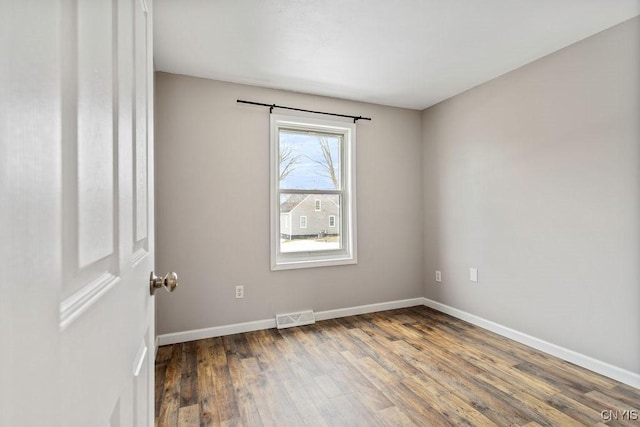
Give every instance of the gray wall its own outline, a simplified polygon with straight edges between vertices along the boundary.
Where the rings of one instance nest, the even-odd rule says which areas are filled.
[[[634,372],[640,371],[640,18],[636,18],[423,111],[425,234],[425,288],[427,297]],[[469,282],[469,267],[479,268],[479,284]],[[435,269],[442,270],[443,284],[433,282]]]
[[[157,330],[159,334],[272,318],[276,313],[310,308],[319,311],[422,296],[424,292],[422,267],[423,245],[421,112],[352,102],[162,73],[157,73],[156,78],[156,181],[157,272],[176,271],[180,275],[181,287],[173,294],[157,293]],[[269,109],[236,104],[238,98],[371,117],[372,121],[359,121],[357,128],[358,265],[271,272],[269,237]],[[245,285],[245,299],[234,299],[235,285]]]

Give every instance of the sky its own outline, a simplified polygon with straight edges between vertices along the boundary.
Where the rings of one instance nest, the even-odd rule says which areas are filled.
[[[340,168],[339,164],[340,136],[322,135],[314,133],[302,133],[295,131],[288,131],[282,130],[280,134],[280,147],[281,151],[289,147],[292,149],[292,155],[297,156],[298,161],[293,168],[291,173],[286,176],[280,183],[280,188],[313,189],[322,190],[331,189],[335,189],[331,179],[325,176],[323,167],[314,161],[323,161],[323,158],[320,146],[320,137],[323,136],[327,137],[336,172],[339,177]],[[281,164],[281,169],[285,166]]]

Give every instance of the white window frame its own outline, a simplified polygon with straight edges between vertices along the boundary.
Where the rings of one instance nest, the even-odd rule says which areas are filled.
[[[342,265],[357,263],[356,201],[356,124],[343,121],[328,120],[304,117],[271,114],[270,119],[270,180],[271,270],[281,270]],[[340,163],[341,188],[337,190],[294,190],[299,193],[310,194],[339,194],[341,198],[341,207],[339,233],[341,240],[341,248],[333,250],[300,252],[280,252],[280,201],[279,158],[278,154],[280,129],[308,131],[337,134],[342,136],[341,156]],[[293,189],[287,189],[288,194]]]
[[[321,204],[321,200],[319,199],[315,199],[314,203],[315,205],[315,211],[321,211],[322,209]]]
[[[299,217],[300,227],[302,229],[307,228],[308,224],[308,221],[307,216],[302,215]],[[304,218],[304,221],[303,220]],[[304,226],[303,224],[304,223]]]
[[[329,218],[329,227],[331,228],[335,228],[336,225],[335,224],[336,215],[330,215]],[[332,224],[333,221],[333,226]]]

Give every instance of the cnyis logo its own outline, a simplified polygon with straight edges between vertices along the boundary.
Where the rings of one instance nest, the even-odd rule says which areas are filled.
[[[640,418],[637,410],[633,409],[629,410],[605,410],[601,411],[601,417],[604,421],[619,420],[629,420],[638,421]]]

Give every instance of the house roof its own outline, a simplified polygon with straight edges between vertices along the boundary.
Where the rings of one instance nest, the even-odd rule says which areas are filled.
[[[286,213],[291,212],[294,208],[307,198],[310,196],[307,194],[293,194],[288,197],[284,202],[280,204],[280,213]]]
[[[299,205],[308,198],[311,197],[311,194],[291,194],[285,201],[280,204],[280,213],[288,213],[292,211]],[[326,201],[327,201],[337,206],[339,205],[336,202],[326,195],[316,195],[315,198],[319,198]]]

